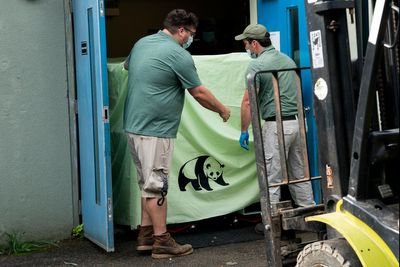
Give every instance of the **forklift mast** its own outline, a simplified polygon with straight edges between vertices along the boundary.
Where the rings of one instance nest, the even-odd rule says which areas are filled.
[[[338,0],[327,1],[305,0],[310,53],[312,60],[312,80],[314,95],[313,102],[317,126],[320,169],[324,201],[327,212],[332,212],[340,200],[340,209],[345,211],[374,232],[392,252],[398,265],[399,257],[399,183],[398,175],[399,149],[399,61],[399,1],[391,0],[364,1]],[[357,58],[355,62],[351,62],[349,51],[348,21],[355,23],[357,46]],[[364,265],[370,260],[354,244],[353,248]],[[373,7],[372,24],[368,24],[369,6]],[[328,239],[338,236],[337,231],[328,231]],[[314,221],[333,221],[329,219],[320,217]]]
[[[338,0],[334,1],[306,1],[310,53],[312,60],[312,75],[314,95],[313,103],[317,125],[320,169],[324,199],[328,209],[336,205],[329,203],[347,195],[357,199],[380,198],[384,199],[398,196],[398,179],[390,178],[396,176],[392,159],[398,158],[399,122],[399,57],[398,34],[398,8],[393,1],[377,1],[367,44],[365,40],[366,26],[365,19],[368,15],[365,1]],[[351,63],[349,49],[349,36],[347,26],[347,12],[349,12],[351,22],[355,22],[357,27],[357,41],[358,57],[356,62]],[[356,14],[354,18],[354,6]]]
[[[319,153],[320,168],[325,196],[335,196],[342,197],[348,194],[357,198],[367,198],[371,196],[369,181],[378,162],[398,155],[399,99],[399,58],[398,35],[398,8],[393,1],[377,1],[368,42],[365,43],[365,30],[368,26],[365,22],[368,12],[365,1],[340,0],[332,1],[314,1],[306,0],[310,52],[312,57],[312,73],[314,96],[313,102],[318,131]],[[356,61],[351,63],[349,49],[349,36],[347,26],[347,12],[349,12],[351,22],[356,23],[357,29],[357,45],[358,57]],[[385,172],[380,174],[386,176],[391,173],[390,168],[386,160]],[[394,184],[390,189],[397,190],[398,184]],[[383,142],[386,146],[376,147]],[[330,200],[325,197],[325,204]],[[381,139],[393,140],[387,142]],[[356,15],[354,20],[354,7]]]
[[[330,203],[329,198],[339,199],[343,196],[347,195],[348,189],[352,141],[354,130],[355,113],[356,111],[357,81],[353,79],[353,71],[350,56],[349,39],[346,10],[354,8],[354,1],[306,1],[310,52],[312,61],[313,103],[318,135],[318,145],[319,169],[322,177],[321,184],[325,203]],[[327,206],[328,210],[335,207]]]

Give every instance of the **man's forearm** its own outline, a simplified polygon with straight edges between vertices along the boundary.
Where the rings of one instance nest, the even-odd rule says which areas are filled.
[[[202,87],[192,94],[195,99],[204,107],[212,111],[216,112],[220,114],[224,112],[225,112],[226,107],[207,89],[208,88],[203,87]]]
[[[246,89],[244,96],[242,100],[241,107],[241,131],[247,131],[250,124],[251,119],[250,106],[248,92]]]
[[[251,117],[250,111],[248,106],[246,107],[242,107],[241,110],[241,131],[247,131],[249,127],[250,123]]]

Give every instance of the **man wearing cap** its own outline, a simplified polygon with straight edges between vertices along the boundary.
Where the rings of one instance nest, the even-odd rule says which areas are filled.
[[[281,102],[281,107],[285,141],[286,155],[288,162],[288,174],[290,180],[304,179],[303,163],[299,131],[299,125],[297,119],[297,95],[295,73],[294,71],[284,71],[278,73]],[[277,133],[277,128],[275,118],[275,109],[272,76],[271,72],[256,76],[256,85],[258,92],[258,99],[261,116],[265,121],[262,132],[269,185],[270,184],[282,183],[282,178]],[[255,58],[249,63],[245,78],[249,73],[253,73],[263,70],[274,70],[296,68],[296,65],[292,59],[276,50],[271,44],[270,35],[266,28],[260,24],[251,24],[245,28],[243,33],[235,37],[235,40],[242,40],[246,50],[250,57]],[[311,184],[310,182],[291,184],[289,188],[292,198],[297,206],[304,206],[315,205]],[[251,120],[249,96],[248,90],[245,90],[241,106],[241,127],[240,146],[247,150],[249,149],[248,143],[249,139],[248,128]],[[280,201],[280,187],[274,187],[269,189],[270,201],[272,203]]]

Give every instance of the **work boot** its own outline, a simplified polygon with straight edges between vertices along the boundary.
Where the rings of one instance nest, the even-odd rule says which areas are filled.
[[[152,258],[159,259],[168,258],[172,257],[188,255],[192,253],[193,249],[191,245],[189,244],[179,245],[171,236],[167,231],[166,233],[156,236],[155,234],[154,237],[155,241],[153,245],[152,254]]]
[[[137,241],[137,248],[136,246],[137,251],[142,252],[151,251],[154,243],[153,233],[153,226],[151,225],[147,226],[140,226]]]

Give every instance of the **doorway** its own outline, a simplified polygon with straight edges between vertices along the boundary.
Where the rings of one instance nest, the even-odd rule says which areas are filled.
[[[205,55],[222,54],[234,52],[243,52],[243,47],[241,43],[234,40],[234,36],[242,32],[243,30],[250,22],[249,0],[239,0],[231,1],[227,0],[213,1],[209,0],[201,1],[190,1],[176,0],[172,1],[154,0],[137,0],[133,1],[127,0],[111,0],[105,1],[106,9],[106,22],[107,52],[108,58],[115,58],[126,57],[129,53],[134,43],[142,37],[154,33],[163,28],[163,20],[170,10],[177,8],[181,8],[194,13],[199,17],[199,23],[196,36],[193,43],[188,50],[193,55]]]

